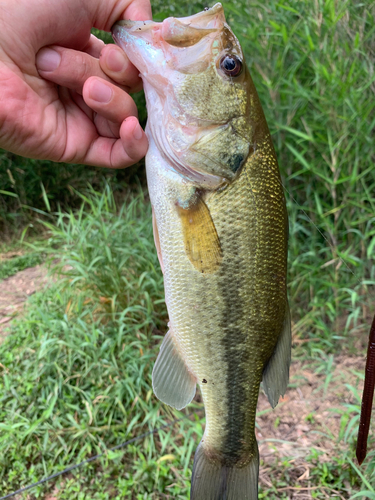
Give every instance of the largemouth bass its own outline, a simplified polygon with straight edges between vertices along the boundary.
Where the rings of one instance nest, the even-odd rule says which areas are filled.
[[[165,295],[169,316],[169,330],[164,339],[153,372],[153,386],[156,397],[179,410],[189,404],[195,395],[196,383],[200,385],[206,413],[206,429],[195,455],[191,489],[191,500],[257,500],[259,459],[255,431],[255,418],[260,382],[273,408],[285,391],[288,383],[291,347],[290,321],[286,287],[288,224],[284,197],[277,161],[266,121],[239,42],[226,22],[222,6],[218,2],[214,7],[187,18],[167,18],[162,23],[121,21],[112,28],[114,40],[123,48],[143,79],[148,111],[147,134],[150,146],[146,159],[147,179],[152,206],[155,243],[164,275]]]

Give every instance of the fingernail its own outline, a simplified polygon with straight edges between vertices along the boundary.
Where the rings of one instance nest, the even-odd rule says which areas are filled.
[[[123,70],[126,63],[126,59],[125,57],[120,51],[116,50],[111,50],[107,55],[107,65],[109,70],[115,72],[119,72]]]
[[[53,49],[46,48],[42,48],[38,53],[36,59],[36,65],[38,70],[45,71],[52,71],[56,70],[59,66],[61,61],[61,55]]]
[[[141,127],[138,122],[137,123],[133,130],[133,136],[135,140],[140,140],[143,136],[143,131]]]
[[[89,97],[98,102],[103,103],[107,103],[111,100],[112,96],[112,90],[109,86],[102,82],[97,80],[94,80],[91,84],[89,93]]]

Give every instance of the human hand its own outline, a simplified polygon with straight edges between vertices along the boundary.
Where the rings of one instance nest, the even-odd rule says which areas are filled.
[[[137,120],[137,112],[134,102],[124,90],[135,90],[141,86],[137,72],[120,49],[113,45],[106,46],[90,34],[91,26],[109,31],[113,23],[120,18],[151,19],[151,9],[148,0],[81,0],[67,0],[63,2],[56,0],[22,0],[14,4],[14,0],[4,0],[0,6],[0,147],[28,157],[117,168],[129,166],[144,157],[148,146],[147,139]],[[47,66],[52,64],[60,61],[56,69],[47,71]]]

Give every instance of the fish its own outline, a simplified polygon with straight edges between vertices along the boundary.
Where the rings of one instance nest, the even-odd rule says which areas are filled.
[[[164,278],[165,297],[169,318],[168,331],[163,340],[152,374],[153,391],[161,401],[179,410],[187,406],[195,396],[196,384],[200,386],[206,417],[205,430],[194,457],[190,496],[192,500],[254,500],[258,498],[259,453],[255,433],[256,407],[261,383],[270,403],[274,408],[287,389],[291,356],[291,331],[286,279],[287,267],[288,217],[277,159],[263,110],[238,40],[227,23],[222,5],[217,2],[213,7],[188,17],[179,18],[169,17],[162,22],[121,20],[112,27],[112,36],[140,72],[145,92],[148,117],[146,132],[149,142],[146,164],[147,181],[152,208],[155,244]]]

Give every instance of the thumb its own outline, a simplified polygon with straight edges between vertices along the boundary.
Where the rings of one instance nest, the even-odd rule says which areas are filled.
[[[125,16],[122,16],[122,19],[128,19],[137,21],[150,20],[152,19],[152,14],[151,5],[149,0],[135,0],[129,5],[125,12]]]
[[[107,31],[109,32],[114,23],[120,19],[141,20],[152,20],[152,14],[150,0],[111,0],[106,2],[100,1],[93,25],[96,28]],[[93,0],[85,0],[89,2]]]

